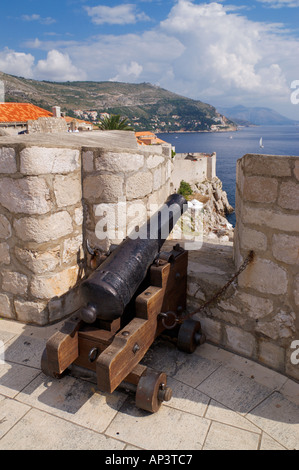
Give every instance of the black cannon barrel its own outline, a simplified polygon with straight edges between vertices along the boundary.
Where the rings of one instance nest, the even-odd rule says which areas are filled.
[[[167,237],[180,217],[187,208],[187,200],[179,194],[172,194],[167,200],[163,206],[139,229],[138,234],[129,235],[112,253],[81,285],[81,319],[88,323],[93,323],[97,318],[110,321],[120,317],[123,313],[125,308],[146,276],[148,269],[154,261]]]

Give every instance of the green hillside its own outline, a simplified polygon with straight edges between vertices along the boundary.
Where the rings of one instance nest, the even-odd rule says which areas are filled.
[[[136,131],[151,130],[158,132],[177,131],[210,131],[212,126],[220,126],[220,130],[225,130],[234,126],[233,122],[220,115],[213,106],[202,102],[184,97],[148,83],[134,84],[111,82],[68,82],[62,83],[43,81],[39,81],[8,75],[0,72],[0,80],[4,81],[5,87],[5,101],[16,102],[29,102],[38,106],[51,110],[52,106],[60,106],[62,111],[74,117],[74,111],[96,111],[100,113],[119,114],[127,118]]]

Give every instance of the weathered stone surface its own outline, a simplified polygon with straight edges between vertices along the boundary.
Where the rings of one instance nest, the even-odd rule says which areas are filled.
[[[0,148],[0,173],[11,174],[16,172],[17,170],[16,159],[15,150],[12,148],[7,148],[4,147]]]
[[[298,215],[293,215],[283,214],[278,212],[267,209],[261,208],[254,208],[243,205],[242,220],[244,224],[248,223],[249,224],[263,226],[280,230],[283,228],[283,231],[288,232],[299,232]]]
[[[87,151],[83,152],[82,160],[83,162],[83,168],[85,172],[90,172],[94,171],[93,156],[93,151]]]
[[[83,222],[83,208],[80,207],[80,208],[75,209],[74,214],[74,220],[77,225],[81,226]]]
[[[11,306],[9,297],[8,296],[4,294],[0,294],[0,316],[6,318],[13,318],[13,314]]]
[[[294,294],[296,306],[297,304],[299,307],[299,275],[297,276],[296,277],[294,283]]]
[[[299,184],[295,182],[291,181],[287,181],[289,182],[283,182],[281,186],[278,200],[278,204],[282,207],[286,209],[297,210],[299,210]]]
[[[110,171],[114,173],[117,172],[129,172],[136,171],[142,168],[144,164],[144,156],[141,154],[121,152],[120,153],[112,152],[106,152],[95,158],[95,167],[97,171]]]
[[[256,327],[256,331],[261,333],[266,336],[274,340],[290,338],[294,335],[295,331],[295,324],[296,316],[294,312],[286,312],[282,310],[276,314],[274,318],[269,321],[265,321],[257,323]]]
[[[46,308],[46,302],[35,302],[14,300],[14,304],[17,315],[17,319],[22,322],[27,323],[32,323],[40,325],[44,325],[47,324],[48,318],[48,312]]]
[[[159,165],[164,162],[164,157],[159,155],[150,155],[147,159],[147,168],[151,169],[155,168]]]
[[[54,174],[67,174],[80,168],[80,155],[78,150],[65,148],[46,148],[33,146],[35,147],[26,148],[20,152],[20,170],[22,174],[29,175]]]
[[[147,172],[140,172],[128,178],[126,185],[126,194],[128,199],[133,199],[146,196],[152,192],[153,186],[153,178],[151,173]]]
[[[238,231],[240,235],[240,245],[242,249],[258,251],[262,252],[267,249],[267,238],[265,234],[256,230],[250,229],[249,227],[245,227],[239,223],[238,227]]]
[[[66,269],[60,272],[47,277],[45,276],[37,276],[33,277],[31,284],[31,292],[33,296],[39,299],[51,299],[56,296],[58,297],[64,294],[75,285],[78,279],[78,267],[74,266]]]
[[[9,245],[6,243],[0,243],[0,265],[3,264],[8,265],[10,262],[10,252]]]
[[[159,168],[155,170],[153,176],[153,189],[154,191],[159,189],[161,187],[162,183],[162,172],[161,168]]]
[[[5,239],[5,240],[11,237],[11,225],[9,221],[4,215],[0,214],[0,239]]]
[[[255,350],[256,344],[254,336],[252,334],[242,330],[239,328],[227,325],[225,328],[227,339],[226,344],[235,351],[241,354],[246,354],[244,355],[253,357]]]
[[[238,313],[243,317],[248,316],[249,318],[258,319],[262,318],[270,314],[273,310],[273,302],[269,299],[257,296],[244,292],[237,290],[233,296],[226,300],[219,301],[219,305],[222,309],[232,311]]]
[[[83,184],[83,197],[90,202],[117,202],[119,198],[123,197],[123,177],[118,175],[106,174],[102,174],[100,175],[96,175],[88,176],[84,179]]]
[[[258,360],[261,362],[274,369],[283,371],[284,367],[285,357],[285,350],[281,347],[274,343],[272,343],[266,340],[262,339],[259,343],[259,347]]]
[[[81,181],[80,174],[78,173],[76,174],[72,174],[65,176],[61,175],[57,175],[54,180],[54,191],[57,204],[59,208],[77,204],[82,198]]]
[[[0,179],[0,203],[11,212],[15,213],[38,214],[45,214],[51,209],[50,194],[46,183],[43,178],[33,177],[19,179],[5,178]]]
[[[245,170],[247,175],[263,175],[268,177],[271,176],[283,177],[284,176],[291,176],[291,172],[290,163],[288,159],[282,156],[256,155],[246,155],[244,159],[245,161]]]
[[[32,272],[37,274],[52,271],[59,265],[60,261],[60,247],[59,245],[51,249],[49,249],[45,252],[41,252],[34,250],[25,249],[18,247],[15,248],[15,252],[16,256],[20,262],[30,269]]]
[[[286,271],[278,265],[269,260],[258,258],[239,276],[239,287],[245,287],[252,288],[262,293],[279,295],[287,293],[288,281]]]
[[[299,237],[291,236],[283,234],[273,234],[273,254],[276,259],[285,263],[290,264],[299,264]]]
[[[28,280],[26,275],[16,272],[5,272],[2,276],[2,289],[7,292],[14,294],[22,295],[26,294],[28,285]]]
[[[299,161],[296,161],[295,164],[294,173],[297,180],[299,181]]]
[[[27,241],[32,241],[40,243],[58,239],[73,232],[72,220],[68,212],[63,211],[41,218],[25,217],[15,221],[14,226],[16,233],[20,240]]]
[[[244,181],[244,186],[243,195],[244,199],[253,202],[268,203],[275,202],[277,195],[278,183],[277,179],[257,176],[252,176],[250,177],[246,177]]]
[[[83,256],[83,247],[82,249],[83,238],[82,234],[70,239],[65,240],[63,244],[63,248],[62,261],[63,263],[67,263],[71,261],[75,257],[77,257],[77,259],[81,259]]]

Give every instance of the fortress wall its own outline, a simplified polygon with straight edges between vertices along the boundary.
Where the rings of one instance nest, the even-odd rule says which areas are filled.
[[[299,157],[263,155],[246,155],[237,162],[236,212],[236,224],[233,243],[219,244],[204,243],[202,249],[189,255],[188,300],[190,312],[198,310],[203,303],[214,298],[213,302],[197,314],[208,340],[240,355],[254,360],[299,381],[298,352],[299,348]],[[220,290],[236,273],[252,249],[255,258],[219,298],[214,297]]]
[[[211,180],[216,177],[216,153],[211,154],[193,153],[183,153],[179,154],[176,154],[173,159],[172,183],[175,192],[179,189],[181,181],[184,180],[190,184],[194,184],[202,182],[206,180]]]
[[[152,204],[161,206],[170,193],[170,178],[171,168],[170,155],[162,151],[155,152],[127,150],[106,150],[98,147],[74,146],[43,146],[38,139],[36,145],[31,141],[27,144],[1,144],[0,150],[0,317],[13,319],[26,323],[44,325],[57,321],[78,308],[78,298],[76,286],[86,271],[86,253],[84,248],[87,237],[93,246],[98,247],[104,244],[106,248],[115,240],[98,240],[95,234],[96,225],[102,218],[97,216],[103,208],[110,213],[120,199],[125,202],[129,217],[122,225],[117,225],[124,235],[130,223],[142,222],[141,216],[146,217]],[[134,202],[142,203],[137,208],[141,213],[134,214]],[[123,216],[124,212],[120,209],[119,213]]]
[[[236,225],[235,234],[234,255],[236,268],[241,264],[250,249],[255,251],[255,261],[240,275],[238,283],[238,295],[252,298],[250,310],[240,312],[241,317],[245,314],[253,320],[251,330],[256,343],[255,355],[261,361],[299,379],[299,369],[289,360],[293,352],[292,342],[299,339],[299,157],[258,155],[246,155],[237,162]]]

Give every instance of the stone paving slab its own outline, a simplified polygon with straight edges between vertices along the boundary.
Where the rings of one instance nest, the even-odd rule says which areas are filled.
[[[56,325],[45,328],[21,325],[12,321],[0,320],[0,339],[4,344],[4,361],[0,366],[0,449],[66,449],[133,450],[211,450],[222,449],[279,450],[298,449],[299,435],[299,384],[258,364],[207,343],[201,346],[191,355],[178,351],[174,344],[162,339],[157,340],[143,360],[145,364],[157,370],[165,371],[168,376],[168,384],[172,387],[173,397],[171,401],[163,404],[157,413],[151,414],[136,408],[134,394],[118,390],[111,394],[99,393],[93,379],[86,380],[68,374],[59,381],[45,376],[40,369],[40,355],[47,340],[61,325]]]

